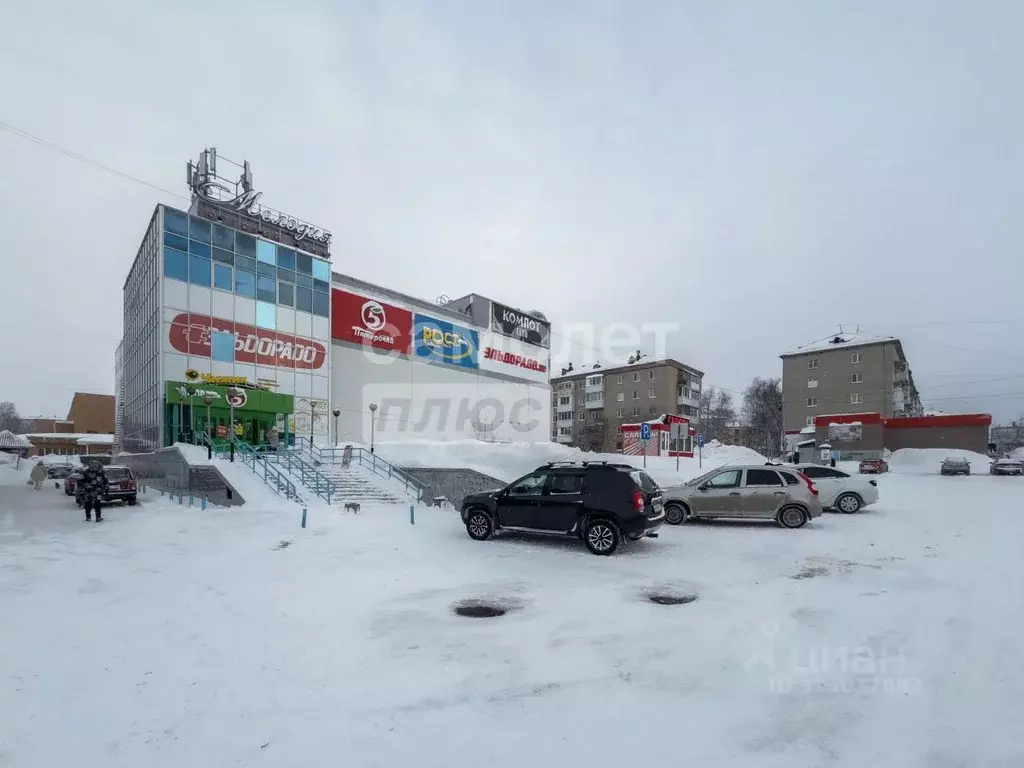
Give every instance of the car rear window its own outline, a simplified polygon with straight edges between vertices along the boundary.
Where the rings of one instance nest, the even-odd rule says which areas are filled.
[[[129,470],[124,468],[109,468],[109,467],[104,470],[108,480],[124,480],[130,478]]]
[[[799,479],[794,475],[788,472],[780,471],[779,473],[783,478],[788,485],[796,485],[800,483]]]
[[[658,485],[650,475],[641,470],[634,470],[630,472],[630,476],[633,480],[644,492],[651,493],[657,493],[659,489]]]

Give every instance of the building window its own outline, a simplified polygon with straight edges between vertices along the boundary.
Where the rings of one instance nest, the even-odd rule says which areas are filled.
[[[850,395],[850,404],[861,404],[864,402],[862,393],[855,393]]]
[[[329,262],[319,259],[314,259],[312,262],[312,274],[315,280],[325,281],[329,283],[330,279],[330,266]]]
[[[652,368],[649,372],[649,379],[653,381],[656,377],[656,371]]]
[[[584,421],[586,417],[586,413],[579,413],[577,417],[578,421]]]
[[[809,370],[818,369],[818,359],[809,359],[808,362],[807,367]]]
[[[256,292],[256,278],[255,273],[239,269],[235,269],[235,292],[240,296],[251,298],[255,298]]]
[[[863,373],[852,373],[851,376],[851,384],[858,384],[863,382]]]
[[[324,317],[328,317],[330,308],[330,297],[328,293],[323,293],[314,291],[313,296],[313,314]]]
[[[164,248],[164,276],[170,278],[179,280],[184,282],[188,282],[188,254],[168,248]]]
[[[806,417],[806,423],[805,421],[806,426],[813,426],[814,424],[814,417],[810,416]]]
[[[294,287],[291,283],[279,282],[278,285],[278,300],[281,305],[292,307],[294,306]]]
[[[623,402],[624,400],[624,393],[621,392],[616,394],[616,401],[619,402]]]
[[[189,237],[193,240],[198,240],[207,243],[211,242],[212,228],[211,222],[207,220],[195,217],[190,217],[189,222]]]
[[[631,415],[635,417],[639,416],[639,408],[634,407],[632,410]]]
[[[231,267],[216,263],[213,266],[213,280],[215,288],[229,292],[232,292],[233,277]]]
[[[632,377],[632,381],[635,382],[639,382],[640,378],[640,374],[637,372],[638,373],[633,373]]]
[[[861,353],[852,353],[851,358],[851,364],[861,364]]]
[[[807,384],[807,388],[816,388],[818,385],[818,380],[816,379],[808,379]]]
[[[625,378],[621,374],[617,376],[617,384],[623,384],[623,379]]]
[[[807,398],[806,404],[808,408],[812,407],[816,407],[817,405],[817,398],[813,397],[809,398]]]
[[[634,400],[638,400],[639,398],[638,392],[639,391],[635,390],[632,393],[632,399]]]
[[[653,389],[649,389],[648,396],[651,399],[655,399],[657,396],[656,390],[652,388]]]
[[[657,414],[658,409],[656,407],[652,406],[653,407],[650,407],[648,412],[650,416],[658,415]]]
[[[312,256],[300,251],[296,253],[296,271],[311,276],[312,274]]]
[[[276,256],[276,245],[271,242],[263,240],[257,240],[256,247],[258,261],[271,265],[276,265],[277,261]]]
[[[257,254],[256,238],[254,236],[235,231],[235,253],[254,259],[256,258]]]
[[[188,219],[187,215],[174,209],[164,208],[164,225],[165,231],[175,233],[187,237],[188,235]]]
[[[211,286],[211,260],[193,255],[189,259],[190,263],[189,270],[189,282],[193,284],[207,286]]]
[[[213,247],[212,252],[213,260],[217,262],[231,266],[234,264],[234,257],[233,252],[216,247]]]
[[[257,271],[257,261],[252,258],[236,254],[234,262],[235,267],[241,269],[254,273]]]
[[[570,397],[566,396],[561,396],[563,397],[559,397],[558,404],[561,406],[568,406],[570,403]]]
[[[295,251],[278,246],[277,251],[277,265],[279,268],[294,271],[295,269],[296,260]]]
[[[277,287],[276,280],[271,277],[257,275],[257,297],[260,301],[269,302],[276,302],[277,296]]]
[[[296,308],[306,312],[312,312],[312,293],[311,289],[299,287],[296,288]]]
[[[164,233],[164,242],[165,246],[178,250],[184,251],[188,251],[188,238],[169,233]]]
[[[230,332],[218,331],[211,331],[211,359],[215,361],[224,362],[234,362],[235,339],[234,334]]]
[[[233,251],[234,245],[234,231],[228,228],[214,224],[213,227],[213,245],[218,248],[223,249],[229,252]]]
[[[616,414],[617,418],[623,418],[625,411],[624,409],[617,409],[617,410]]]

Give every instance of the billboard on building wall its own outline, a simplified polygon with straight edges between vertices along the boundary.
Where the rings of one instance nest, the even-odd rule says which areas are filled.
[[[209,358],[214,356],[215,334],[233,334],[233,356],[235,362],[308,370],[318,370],[326,366],[327,350],[324,344],[314,340],[206,315],[185,312],[177,314],[169,326],[168,337],[171,347],[180,353]]]
[[[491,330],[532,345],[550,348],[551,327],[549,323],[534,316],[499,303],[491,301]]]
[[[828,439],[830,443],[855,442],[862,440],[862,424],[858,422],[842,424],[831,423],[828,428]]]
[[[408,353],[411,347],[412,321],[412,311],[392,304],[332,287],[332,304],[331,335],[334,340],[366,345],[383,350]]]
[[[416,358],[430,362],[474,369],[478,368],[479,335],[477,331],[462,327],[448,321],[416,313],[414,317],[413,332],[413,353]]]
[[[540,383],[548,383],[550,375],[549,366],[550,353],[547,349],[526,344],[508,336],[483,330],[480,334],[479,370],[521,378]]]

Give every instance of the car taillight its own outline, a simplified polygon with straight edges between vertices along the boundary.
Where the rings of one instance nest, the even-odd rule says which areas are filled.
[[[133,481],[128,481],[127,485],[128,489],[133,491],[136,490],[136,483]]]
[[[818,491],[811,478],[802,473],[798,473],[799,477],[805,482],[808,488],[812,495],[816,496],[818,495]]]
[[[638,489],[634,489],[633,494],[633,503],[638,512],[643,513],[645,505],[644,498],[642,492]]]

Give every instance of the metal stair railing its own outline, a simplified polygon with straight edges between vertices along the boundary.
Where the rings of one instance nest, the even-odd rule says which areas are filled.
[[[400,483],[407,494],[417,501],[422,501],[426,485],[403,470],[364,448],[352,446],[352,461],[368,469],[375,474],[390,481]],[[304,452],[313,460],[321,464],[341,464],[346,446],[318,446],[308,437],[296,437],[293,451],[300,454]]]
[[[236,458],[255,473],[275,493],[298,503],[303,501],[294,484],[282,471],[267,461],[265,451],[238,438],[231,438],[223,440],[212,440],[204,431],[194,435],[194,444],[209,447],[218,458],[229,457],[232,443],[234,444]]]
[[[289,450],[263,451],[264,460],[270,463],[275,463],[282,467],[294,477],[298,477],[302,485],[310,490],[318,497],[330,504],[338,494],[338,490],[335,484],[322,472],[303,459],[299,453]]]

